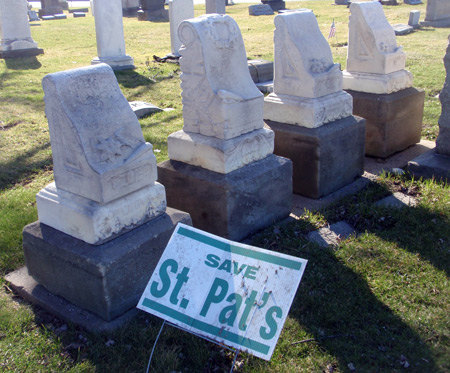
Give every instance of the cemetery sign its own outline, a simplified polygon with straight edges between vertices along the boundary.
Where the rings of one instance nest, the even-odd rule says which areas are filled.
[[[162,318],[189,331],[253,354],[266,360],[270,360],[305,268],[307,261],[302,259],[230,241],[182,224],[178,224],[138,304],[138,308]]]

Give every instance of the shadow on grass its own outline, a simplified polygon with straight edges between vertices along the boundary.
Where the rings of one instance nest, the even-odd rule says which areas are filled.
[[[19,58],[9,59],[5,59],[5,63],[8,69],[15,70],[34,70],[38,69],[42,66],[38,59],[34,56],[35,57]]]
[[[118,82],[122,85],[127,88],[135,88],[143,86],[150,88],[156,82],[154,82],[144,75],[138,73],[133,70],[126,70],[122,71],[116,71],[115,74]]]
[[[48,142],[18,155],[6,162],[0,162],[0,190],[3,190],[24,182],[29,179],[32,175],[52,166],[52,159],[51,155],[42,159],[38,160],[34,162],[30,162],[29,159],[38,153],[49,148],[51,144]]]
[[[418,334],[396,315],[373,294],[366,281],[336,257],[334,250],[330,248],[320,249],[310,244],[305,251],[297,254],[309,261],[295,300],[289,315],[296,319],[314,338],[319,348],[328,351],[338,361],[339,369],[346,370],[353,365],[357,371],[373,372],[378,371],[393,371],[403,369],[402,365],[406,360],[414,371],[436,371],[436,366],[430,351]],[[308,343],[283,346],[292,355],[308,355]]]

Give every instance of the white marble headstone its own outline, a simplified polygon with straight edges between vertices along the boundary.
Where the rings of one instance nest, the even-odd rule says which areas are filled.
[[[344,88],[372,93],[391,93],[412,86],[412,74],[405,70],[406,56],[401,47],[397,45],[395,31],[385,17],[382,5],[376,1],[369,2],[352,2],[350,6],[349,34],[347,64],[344,74]]]
[[[217,172],[226,173],[263,158],[273,152],[273,132],[263,128],[263,96],[254,84],[249,72],[244,44],[238,25],[230,16],[214,14],[184,21],[180,25],[178,31],[182,43],[180,65],[182,72],[181,79],[184,125],[183,130],[170,135],[168,141],[170,158]]]
[[[219,14],[224,14],[226,13],[225,0],[205,0],[206,12],[206,14],[214,14],[212,13]]]
[[[26,0],[0,0],[0,51],[11,51],[27,49],[33,49],[38,47],[36,42],[32,38],[28,18],[28,8]]]
[[[44,223],[89,243],[94,243],[104,240],[126,228],[159,214],[165,210],[165,197],[164,188],[156,182],[157,176],[156,161],[151,144],[145,142],[139,123],[132,109],[121,92],[114,74],[110,67],[103,63],[95,66],[65,71],[48,75],[43,79],[44,97],[52,147],[55,183],[48,186],[38,193],[37,198],[39,219]]]
[[[94,0],[93,4],[95,15],[95,24],[98,56],[92,60],[92,64],[105,63],[109,65],[114,69],[121,69],[134,68],[134,63],[132,58],[126,54],[123,28],[122,11],[122,4],[121,0]]]
[[[274,35],[274,92],[265,98],[264,111],[264,119],[314,128],[335,120],[350,116],[352,112],[352,101],[351,96],[342,91],[342,73],[338,64],[334,63],[329,45],[320,31],[314,12],[307,10],[302,10],[283,13],[276,16],[274,20],[276,28]]]
[[[169,0],[169,14],[170,26],[171,48],[172,55],[179,56],[179,50],[182,44],[179,38],[178,33],[178,27],[181,22],[187,19],[194,18],[194,7],[193,0]]]

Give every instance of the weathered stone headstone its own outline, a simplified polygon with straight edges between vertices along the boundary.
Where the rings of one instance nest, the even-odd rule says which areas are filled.
[[[414,28],[411,26],[403,24],[396,24],[392,26],[396,35],[403,36],[401,35],[406,35],[414,31]]]
[[[164,8],[165,0],[142,0],[141,2],[142,6],[141,7],[142,9],[138,11],[138,20],[157,21],[169,21],[169,15],[168,10]]]
[[[95,0],[93,4],[95,12],[95,24],[98,56],[91,61],[92,64],[105,63],[109,65],[115,70],[134,69],[134,62],[132,57],[126,54],[123,29],[122,10],[121,0]]]
[[[179,27],[179,35],[183,45],[180,50],[180,59],[184,125],[182,130],[171,134],[168,139],[169,160],[158,165],[159,180],[166,186],[168,205],[190,213],[195,226],[215,234],[238,240],[276,221],[289,215],[291,199],[291,161],[272,155],[274,136],[273,131],[263,128],[263,97],[253,82],[249,72],[244,44],[238,25],[230,16],[216,14],[183,21]]]
[[[379,0],[382,5],[398,5],[398,4],[397,0]]]
[[[220,14],[224,14],[226,13],[225,6],[225,0],[205,0],[206,12],[206,14],[213,14],[211,13]]]
[[[30,23],[31,22],[39,21],[40,19],[37,14],[36,11],[28,10],[28,15]]]
[[[23,233],[23,246],[28,273],[20,272],[16,284],[33,281],[37,282],[28,292],[28,297],[50,311],[59,313],[70,321],[79,322],[80,314],[90,321],[83,325],[89,329],[108,329],[108,325],[119,326],[122,315],[135,307],[148,279],[178,222],[191,224],[189,215],[166,207],[164,187],[156,182],[157,170],[151,144],[145,142],[138,120],[121,92],[112,69],[104,64],[51,74],[42,79],[45,95],[46,115],[48,119],[54,164],[55,182],[42,189],[36,196],[39,221],[25,227]],[[57,311],[55,305],[69,301],[64,312]],[[64,297],[64,302],[54,295]],[[41,285],[46,289],[35,289]]]
[[[421,27],[420,26],[419,21],[420,23],[420,11],[418,10],[414,10],[412,11],[411,11],[409,16],[408,25],[411,26],[416,29],[417,28]]]
[[[57,14],[61,14],[63,13],[63,9],[60,4],[58,0],[40,0],[41,4],[41,8],[39,11],[39,17],[45,16],[49,16]]]
[[[402,150],[420,141],[424,102],[424,91],[412,88],[413,77],[411,73],[405,69],[406,55],[397,44],[394,30],[385,17],[382,6],[378,1],[370,2],[355,2],[350,5],[349,37],[347,61],[347,67],[343,74],[343,86],[353,97],[353,114],[366,118],[366,155],[374,156],[383,158]]]
[[[194,7],[193,0],[169,0],[169,14],[170,26],[171,48],[171,53],[175,56],[179,56],[179,50],[181,46],[181,42],[178,35],[178,27],[181,22],[187,19],[194,18]]]
[[[274,50],[274,91],[265,98],[264,107],[264,118],[268,126],[275,131],[275,154],[287,157],[293,161],[293,192],[312,198],[320,198],[348,184],[363,173],[364,151],[364,120],[353,118],[352,113],[352,97],[342,90],[342,73],[338,64],[334,64],[330,47],[320,30],[314,13],[308,10],[280,14],[275,17]]]
[[[249,15],[257,16],[264,15],[273,15],[274,13],[273,9],[267,4],[257,4],[255,5],[251,5],[248,7],[249,11]]]
[[[421,23],[422,26],[441,27],[450,27],[450,1],[446,0],[428,0],[427,3],[426,14],[424,22]]]
[[[439,95],[441,106],[441,114],[439,120],[439,134],[436,141],[436,147],[435,149],[423,154],[412,161],[408,163],[408,170],[417,177],[434,178],[438,180],[442,179],[450,181],[450,35],[449,42],[444,59],[444,63],[446,72],[446,77],[444,85]]]
[[[9,0],[0,0],[0,58],[9,58],[35,56],[43,53],[43,50],[38,48],[38,46],[31,36],[31,32],[28,17],[28,10],[26,0],[17,0],[13,1]]]
[[[404,0],[404,3],[410,5],[419,5],[423,3],[421,0]]]
[[[271,7],[273,11],[277,11],[285,9],[285,1],[281,0],[262,0],[260,1],[264,4],[268,4]]]

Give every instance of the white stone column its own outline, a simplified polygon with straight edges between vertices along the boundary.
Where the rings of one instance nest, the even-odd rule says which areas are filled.
[[[194,18],[194,7],[193,0],[169,0],[169,13],[170,27],[171,47],[171,51],[174,56],[179,56],[179,50],[182,44],[179,38],[178,33],[178,27],[181,22],[187,19]]]
[[[121,0],[93,0],[93,7],[95,14],[95,22],[97,46],[97,50],[98,56],[92,60],[91,64],[105,63],[109,65],[115,70],[134,69],[134,62],[132,57],[126,54],[123,29],[122,12],[122,4]]]
[[[43,53],[42,49],[38,49],[38,45],[32,38],[27,13],[28,9],[26,0],[0,0],[0,57],[8,58],[9,57],[20,57],[36,55]]]

